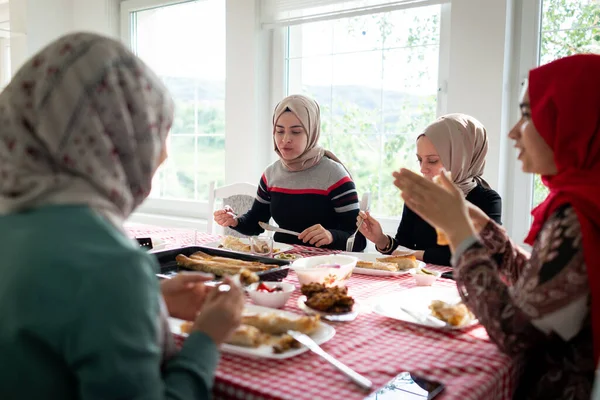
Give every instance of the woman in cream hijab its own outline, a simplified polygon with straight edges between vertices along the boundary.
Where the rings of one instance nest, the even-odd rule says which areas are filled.
[[[476,119],[464,114],[449,114],[440,118],[428,126],[417,139],[417,156],[423,176],[431,180],[444,169],[450,172],[454,182],[462,191],[467,200],[479,207],[496,222],[501,223],[501,198],[487,183],[482,177],[488,148],[487,134],[483,125]],[[409,208],[405,206],[397,233],[394,238],[384,234],[378,221],[367,212],[359,214],[358,221],[365,219],[359,231],[368,239],[375,243],[378,251],[385,254],[391,254],[399,245],[413,250],[416,258],[425,262],[440,265],[450,265],[450,251],[447,245],[437,245],[437,234],[434,228],[428,224]]]
[[[298,236],[280,233],[275,234],[275,241],[293,244],[299,244],[345,250],[347,238],[355,231],[355,223],[359,210],[359,203],[355,185],[351,176],[339,159],[331,152],[319,146],[320,128],[320,107],[312,98],[301,95],[293,95],[285,98],[276,106],[273,116],[273,134],[274,149],[279,158],[265,170],[260,180],[256,198],[250,211],[239,217],[228,207],[214,213],[215,220],[219,225],[232,228],[246,235],[256,235],[263,232],[258,222],[268,222],[272,217],[281,228],[300,233]],[[360,252],[366,245],[365,238],[356,238],[354,249]]]

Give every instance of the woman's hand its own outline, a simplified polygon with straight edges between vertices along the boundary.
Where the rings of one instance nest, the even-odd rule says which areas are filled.
[[[456,248],[462,241],[475,233],[473,226],[469,217],[467,202],[459,188],[450,181],[444,171],[440,175],[442,186],[426,179],[406,169],[402,169],[398,172],[394,172],[394,185],[402,191],[402,196],[407,206],[420,216],[431,225],[443,230],[449,240],[452,249]]]
[[[478,207],[467,201],[468,214],[473,224],[475,231],[478,233],[490,222],[491,218],[487,215]]]
[[[305,243],[309,243],[315,247],[319,247],[327,245],[333,243],[333,237],[330,231],[326,230],[322,225],[316,224],[304,230],[304,231],[297,237]]]
[[[370,241],[376,244],[377,248],[382,249],[388,246],[389,242],[389,238],[383,232],[382,228],[380,224],[375,218],[371,216],[369,212],[360,211],[357,220],[357,227],[360,225],[359,231]],[[360,223],[361,221],[363,221],[361,226]]]
[[[244,306],[244,294],[241,288],[236,285],[228,276],[223,281],[231,287],[228,291],[220,291],[219,287],[211,288],[208,294],[201,312],[195,320],[192,331],[197,331],[204,332],[214,341],[216,345],[220,345],[226,341],[241,323],[242,313]]]
[[[171,279],[164,279],[160,284],[161,291],[167,307],[170,316],[190,321],[193,321],[205,301],[207,290],[203,283],[210,280],[214,279],[214,275],[195,272],[181,272]]]
[[[237,217],[232,208],[226,205],[223,209],[215,211],[213,215],[214,217],[214,221],[221,226],[226,227],[237,227],[238,223]]]

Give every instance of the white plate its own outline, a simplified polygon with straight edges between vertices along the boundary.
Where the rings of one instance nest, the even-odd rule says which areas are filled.
[[[355,301],[352,311],[345,313],[331,313],[319,311],[314,309],[310,307],[305,304],[307,299],[305,295],[298,297],[297,304],[298,308],[308,315],[318,315],[323,318],[336,322],[346,322],[353,321],[358,316],[360,308],[359,304]]]
[[[272,346],[264,345],[256,348],[237,346],[224,344],[220,347],[223,352],[253,358],[284,359],[296,356],[309,350],[303,344],[300,348],[287,351],[281,354],[277,354],[273,353]],[[330,340],[335,334],[335,329],[331,326],[320,321],[317,330],[309,335],[316,343],[320,345]],[[292,318],[302,317],[300,315],[289,312],[255,305],[247,304],[245,307],[245,312],[252,313],[269,313],[274,312]],[[184,321],[170,317],[169,320],[170,327],[172,332],[179,335],[186,336],[188,335],[181,332],[181,325]]]
[[[211,242],[203,244],[200,246],[213,248],[229,252],[252,255],[261,256],[260,254],[255,254],[251,252],[244,252],[232,250],[222,247],[218,247],[222,245],[222,241],[218,241],[216,242]],[[278,250],[273,252],[273,254],[277,254],[285,252],[293,249],[293,246],[288,244],[277,242],[273,242],[273,248]],[[246,244],[250,244],[249,238],[239,238],[241,242]]]
[[[431,286],[427,287],[416,287],[384,295],[377,298],[374,302],[373,312],[397,320],[439,329],[441,328],[428,323],[426,319],[422,322],[418,321],[414,318],[401,310],[398,305],[403,307],[417,314],[424,315],[432,315],[429,306],[433,300],[441,300],[450,303],[456,303],[461,301],[460,297],[456,288],[450,287],[444,287]],[[468,323],[458,327],[449,325],[440,329],[462,329],[478,324],[478,321],[475,319],[471,319]]]
[[[354,267],[353,272],[358,274],[374,276],[380,276],[384,277],[397,276],[408,274],[410,270],[398,271],[394,272],[390,271],[373,269]],[[371,253],[349,252],[343,252],[340,254],[348,255],[356,257],[360,260],[367,261],[377,261],[377,258],[383,258],[389,256],[376,253]],[[419,268],[425,267],[425,263],[417,261]]]

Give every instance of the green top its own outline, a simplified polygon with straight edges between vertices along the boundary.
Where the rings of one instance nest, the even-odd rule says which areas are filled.
[[[159,285],[154,273],[157,266],[155,260],[98,214],[85,206],[49,206],[27,212],[0,217],[0,399],[99,399],[209,399],[219,356],[218,349],[209,337],[201,333],[193,333],[187,339],[180,353],[161,367],[162,349],[158,345],[159,325]]]

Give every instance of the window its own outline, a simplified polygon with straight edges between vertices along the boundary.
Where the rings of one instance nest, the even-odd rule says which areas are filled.
[[[208,200],[209,181],[216,181],[218,186],[224,183],[225,156],[225,2],[221,0],[202,0],[198,1],[172,2],[152,7],[139,8],[129,12],[130,41],[132,49],[157,73],[169,89],[176,105],[174,123],[168,139],[169,159],[159,170],[153,183],[151,198],[203,201]]]
[[[540,39],[539,63],[544,64],[559,58],[579,53],[600,53],[600,1],[596,0],[542,0],[542,21]],[[547,188],[542,184],[540,177],[536,175],[534,179],[534,187],[533,206],[537,205],[547,196]]]
[[[288,28],[286,65],[287,73],[287,94],[302,93],[313,97],[320,104],[322,123],[321,144],[340,158],[352,173],[359,192],[369,191],[372,195],[373,212],[381,216],[397,216],[401,214],[402,202],[397,189],[393,186],[391,174],[401,166],[419,170],[415,152],[415,138],[437,116],[438,75],[440,62],[440,4],[338,19],[306,23]]]

